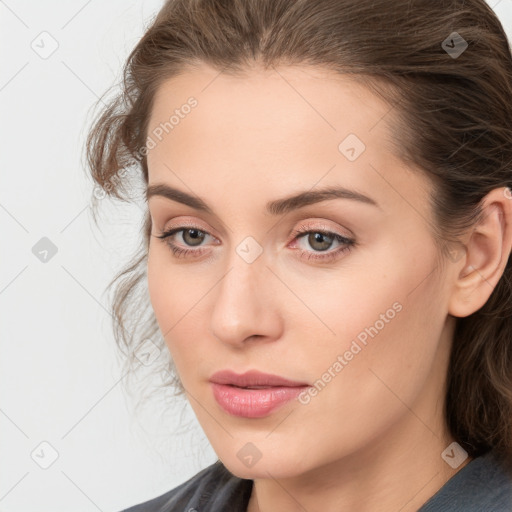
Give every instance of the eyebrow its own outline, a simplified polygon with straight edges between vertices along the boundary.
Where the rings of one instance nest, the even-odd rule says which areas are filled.
[[[327,200],[334,199],[348,199],[371,205],[380,208],[377,202],[373,199],[359,192],[342,187],[328,187],[323,189],[304,191],[282,199],[269,201],[266,205],[266,211],[272,215],[281,215],[308,205]],[[148,185],[146,192],[146,200],[153,196],[160,196],[186,205],[197,210],[214,215],[214,213],[207,203],[200,198],[162,183],[158,184]]]

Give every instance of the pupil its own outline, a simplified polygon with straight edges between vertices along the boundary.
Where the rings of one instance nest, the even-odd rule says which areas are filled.
[[[190,236],[193,242],[199,242],[195,244],[193,243],[190,245],[197,245],[201,242],[203,237],[202,238],[200,234],[201,232],[199,230],[195,229],[188,229],[185,233],[184,232],[185,236]]]
[[[321,246],[322,247],[316,247],[317,250],[322,251],[327,250],[330,246],[332,242],[332,241],[328,235],[326,235],[316,232],[318,233],[313,233],[309,235],[309,239],[308,241],[313,248],[315,248],[315,243],[320,242]]]

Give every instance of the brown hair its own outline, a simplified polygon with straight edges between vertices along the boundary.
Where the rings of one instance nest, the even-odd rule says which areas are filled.
[[[512,57],[507,37],[494,11],[482,0],[169,0],[164,4],[126,61],[120,92],[105,107],[87,136],[87,159],[94,181],[111,196],[128,202],[126,181],[118,172],[132,164],[147,185],[147,125],[155,91],[164,80],[185,71],[188,66],[205,63],[223,72],[240,75],[256,63],[264,68],[280,65],[316,66],[349,75],[367,85],[389,103],[394,149],[402,159],[426,173],[436,188],[430,199],[435,220],[434,239],[442,256],[440,268],[453,253],[450,248],[482,215],[480,200],[493,189],[512,185]],[[473,458],[495,448],[512,460],[512,264],[509,257],[504,273],[484,307],[467,317],[457,319],[447,378],[445,414],[452,436]],[[166,348],[151,310],[146,287],[146,259],[151,227],[150,216],[146,211],[142,243],[133,261],[111,281],[116,290],[112,306],[116,341],[129,364],[136,363],[134,349],[147,337],[162,349]],[[182,391],[169,357],[166,367],[171,379],[161,385],[173,384]]]

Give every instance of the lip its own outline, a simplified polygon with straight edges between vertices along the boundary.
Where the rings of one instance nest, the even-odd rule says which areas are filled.
[[[235,386],[240,387],[260,386],[269,387],[290,387],[307,386],[308,384],[304,382],[293,381],[276,375],[265,373],[255,370],[248,371],[242,374],[238,374],[230,370],[223,370],[213,374],[210,378],[210,381],[215,383]]]
[[[210,381],[214,397],[221,408],[226,412],[235,416],[249,418],[258,418],[266,416],[299,395],[309,384],[290,380],[279,376],[252,370],[242,374],[237,374],[228,369],[215,373],[210,377]],[[258,387],[255,389],[248,389],[248,387]]]

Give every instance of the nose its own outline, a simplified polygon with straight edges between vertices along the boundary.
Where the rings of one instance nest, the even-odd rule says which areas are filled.
[[[213,307],[211,318],[211,329],[214,336],[223,343],[239,349],[246,346],[248,340],[258,339],[262,341],[269,341],[277,339],[281,336],[282,320],[275,275],[267,268],[266,263],[262,255],[253,262],[248,263],[233,251],[234,255],[230,258],[228,270],[216,288],[216,293],[212,295]]]

